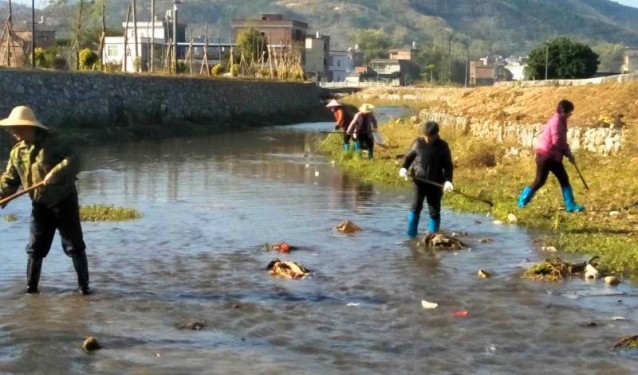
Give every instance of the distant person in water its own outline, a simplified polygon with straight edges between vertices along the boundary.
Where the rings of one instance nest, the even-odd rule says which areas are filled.
[[[352,122],[353,116],[348,112],[347,108],[337,101],[338,100],[333,99],[328,103],[326,107],[332,111],[335,118],[335,130],[341,130],[343,133],[343,150],[347,152],[350,150],[350,140],[351,136],[347,133],[348,125]]]
[[[408,219],[408,227],[407,234],[412,237],[416,236],[418,232],[418,226],[424,200],[427,200],[429,218],[428,229],[431,234],[439,230],[441,222],[441,200],[444,192],[450,192],[454,190],[453,181],[453,163],[450,149],[447,143],[439,137],[439,125],[435,122],[426,122],[423,128],[424,135],[414,140],[407,153],[398,175],[407,179],[410,174],[408,169],[412,168],[412,173],[414,184],[414,197]],[[442,189],[434,184],[443,185]],[[427,183],[426,180],[434,183]]]
[[[348,127],[347,132],[349,134],[355,139],[354,143],[355,151],[360,154],[362,149],[366,149],[368,152],[368,158],[373,159],[374,142],[373,133],[378,130],[378,124],[373,112],[374,106],[370,104],[364,103],[359,108],[359,112],[354,117]]]
[[[69,146],[61,140],[45,126],[36,120],[34,113],[29,107],[19,106],[13,109],[9,117],[0,121],[0,126],[6,129],[17,141],[16,145],[11,149],[10,156],[5,172],[0,175],[0,197],[6,197],[13,194],[21,187],[25,190],[40,183],[44,184],[29,193],[32,200],[30,239],[26,249],[28,255],[27,272],[27,294],[38,293],[38,286],[43,259],[48,255],[56,230],[59,232],[63,250],[72,260],[77,275],[79,291],[83,295],[90,294],[88,265],[79,214],[78,194],[75,186],[76,176],[79,170],[79,159]]]
[[[536,176],[531,186],[526,186],[518,198],[518,208],[524,208],[529,204],[535,194],[545,183],[550,171],[554,174],[560,183],[563,197],[567,212],[574,212],[583,211],[584,207],[575,203],[573,192],[567,173],[563,164],[563,159],[564,155],[572,164],[575,164],[575,158],[567,141],[567,121],[574,111],[574,107],[573,103],[567,100],[561,100],[558,104],[555,112],[553,116],[545,126],[536,144]]]

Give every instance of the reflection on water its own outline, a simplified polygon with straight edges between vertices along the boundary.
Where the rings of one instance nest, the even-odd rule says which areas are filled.
[[[57,242],[44,264],[40,296],[24,296],[24,245],[28,231],[29,204],[27,199],[14,202],[2,213],[17,213],[17,223],[0,223],[0,301],[0,373],[314,373],[600,373],[632,373],[636,360],[608,351],[618,336],[630,334],[638,318],[636,288],[625,284],[607,294],[608,286],[576,280],[556,285],[519,280],[522,263],[541,259],[526,233],[514,227],[496,226],[484,217],[445,212],[443,226],[449,231],[470,232],[471,251],[438,254],[416,249],[404,236],[411,191],[388,191],[351,179],[327,160],[310,152],[321,135],[313,130],[331,128],[331,124],[323,123],[184,139],[116,145],[90,151],[78,183],[82,204],[105,203],[139,208],[146,217],[132,223],[84,223],[95,295],[85,299],[73,294],[74,276],[70,260],[64,257]],[[298,281],[271,278],[263,269],[275,257],[297,261],[315,271],[312,277]],[[264,253],[263,243],[285,241],[304,249],[288,255]],[[357,235],[336,234],[331,228],[344,219],[351,219],[365,230]],[[96,335],[105,348],[89,356],[79,347],[87,335]],[[183,331],[177,327],[192,319],[207,323],[203,331]],[[481,281],[474,276],[479,267],[494,272],[494,278]],[[436,310],[423,310],[422,299],[440,303]],[[478,244],[480,237],[494,238],[492,244]],[[462,309],[470,313],[464,318],[453,315]],[[583,323],[597,321],[598,327],[586,327]]]

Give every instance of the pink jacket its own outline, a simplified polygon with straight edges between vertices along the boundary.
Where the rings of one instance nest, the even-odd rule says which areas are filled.
[[[552,118],[548,122],[543,129],[541,134],[538,139],[536,145],[536,153],[539,154],[548,156],[557,161],[562,161],[562,157],[571,154],[570,148],[567,142],[567,118],[558,112],[556,112]]]

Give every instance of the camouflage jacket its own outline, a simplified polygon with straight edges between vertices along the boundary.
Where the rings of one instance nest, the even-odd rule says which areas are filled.
[[[35,140],[32,144],[28,144],[24,141],[19,142],[11,149],[10,156],[5,172],[0,176],[0,196],[5,197],[15,193],[20,186],[26,189],[42,181],[49,172],[53,172],[50,183],[31,192],[31,197],[34,202],[45,204],[50,207],[54,206],[72,193],[77,193],[75,185],[76,176],[79,171],[79,159],[69,146],[63,142],[54,133],[39,133]]]

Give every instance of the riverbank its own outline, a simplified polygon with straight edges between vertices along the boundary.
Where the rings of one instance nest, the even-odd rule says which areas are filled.
[[[635,279],[638,275],[638,207],[634,205],[638,196],[638,150],[629,144],[617,155],[603,157],[584,151],[575,153],[579,166],[591,189],[585,189],[572,165],[566,166],[574,189],[577,202],[588,208],[582,213],[565,213],[558,184],[552,176],[526,209],[517,209],[516,204],[519,192],[534,179],[535,166],[531,150],[525,150],[517,155],[511,155],[513,144],[500,144],[468,136],[444,127],[441,136],[451,145],[455,166],[455,187],[463,192],[491,200],[494,204],[493,209],[483,203],[469,200],[457,194],[445,194],[444,204],[454,210],[489,213],[491,219],[501,222],[505,225],[520,225],[545,232],[538,244],[539,250],[555,248],[560,251],[580,253],[587,257],[600,256],[602,268]],[[387,141],[387,148],[375,147],[375,160],[371,162],[366,159],[341,153],[338,137],[334,137],[325,149],[335,161],[347,170],[365,180],[408,189],[411,184],[397,177],[405,153],[414,139],[420,135],[420,124],[415,125],[405,118],[380,126],[380,132]]]

